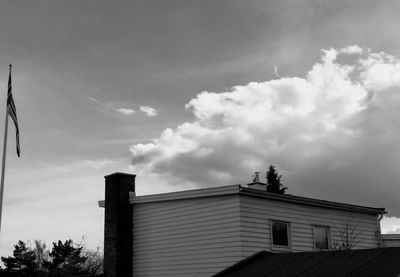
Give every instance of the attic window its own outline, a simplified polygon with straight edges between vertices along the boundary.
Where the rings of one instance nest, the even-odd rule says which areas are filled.
[[[285,222],[273,221],[272,222],[272,242],[274,246],[289,246],[289,239],[288,234],[289,224]]]

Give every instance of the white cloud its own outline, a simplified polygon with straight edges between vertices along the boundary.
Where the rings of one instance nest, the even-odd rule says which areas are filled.
[[[157,175],[173,184],[187,184],[201,186],[214,186],[248,182],[253,171],[262,171],[270,163],[276,164],[285,181],[290,193],[373,206],[385,206],[392,212],[400,216],[400,206],[397,200],[400,196],[397,181],[400,177],[397,166],[400,160],[396,141],[400,140],[399,116],[398,107],[400,103],[400,61],[385,53],[371,53],[369,49],[362,49],[356,45],[339,49],[323,50],[321,58],[304,77],[284,77],[264,82],[252,82],[243,86],[237,86],[226,92],[201,92],[185,106],[195,115],[195,120],[164,131],[149,143],[131,145],[133,171]]]
[[[364,85],[367,89],[374,90],[384,90],[392,87],[396,87],[396,88],[400,86],[400,60],[390,55],[383,53],[373,53],[366,59],[362,61],[362,71],[361,75]]]
[[[141,112],[145,113],[145,115],[149,117],[153,117],[158,115],[158,111],[154,108],[147,106],[140,106],[140,108],[139,108]]]
[[[357,45],[350,45],[352,46],[345,47],[339,50],[340,53],[347,54],[361,54],[363,51],[363,49]],[[368,49],[367,49],[368,51],[370,50]]]
[[[117,111],[118,112],[126,116],[129,116],[135,113],[135,110],[131,109],[124,108],[121,108],[117,109]]]
[[[382,220],[381,221],[381,229],[382,233],[387,234],[399,234],[400,232],[400,218],[394,217],[390,217],[384,216]]]

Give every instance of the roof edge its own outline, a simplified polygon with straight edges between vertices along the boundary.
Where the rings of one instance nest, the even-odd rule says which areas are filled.
[[[231,185],[227,186],[223,186],[208,188],[202,188],[198,189],[181,191],[165,193],[148,195],[138,196],[131,194],[129,200],[131,204],[145,203],[154,202],[169,201],[185,199],[197,198],[218,196],[222,195],[239,194],[240,190],[240,185]]]
[[[131,193],[129,199],[130,204],[148,203],[153,202],[169,201],[185,199],[208,197],[236,194],[246,195],[254,197],[258,197],[265,198],[277,201],[281,201],[300,204],[304,205],[343,210],[378,215],[387,213],[385,208],[377,208],[343,203],[304,197],[285,194],[280,194],[272,193],[256,189],[249,188],[238,185],[231,185],[208,188],[204,188],[173,192],[166,193],[137,196]],[[105,203],[99,200],[99,206],[101,207]]]
[[[265,198],[274,200],[301,204],[305,205],[321,207],[351,211],[354,211],[371,214],[386,214],[385,208],[378,208],[356,205],[330,201],[304,197],[285,194],[280,194],[267,192],[249,188],[242,187],[239,192],[244,195],[249,195],[249,196]]]
[[[221,274],[225,274],[235,270],[236,269],[241,267],[248,263],[261,257],[272,253],[268,251],[262,250],[251,255],[224,269],[211,276],[212,277],[217,277],[221,275]]]
[[[135,177],[136,177],[136,174],[132,174],[123,172],[115,172],[104,176],[104,178],[108,178],[110,177],[119,175],[120,176]]]

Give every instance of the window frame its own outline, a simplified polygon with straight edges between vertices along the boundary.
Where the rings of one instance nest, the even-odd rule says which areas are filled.
[[[291,231],[290,222],[280,220],[276,220],[272,219],[271,221],[270,219],[270,223],[271,241],[271,249],[274,250],[282,250],[286,251],[290,250],[292,246],[291,235]],[[274,244],[273,224],[275,223],[279,223],[286,224],[287,230],[287,239],[288,245],[278,245]]]
[[[331,233],[330,226],[322,225],[312,225],[313,237],[313,247],[314,251],[327,251],[331,249]],[[327,238],[327,248],[325,249],[321,249],[316,247],[316,234],[315,229],[317,228],[323,228],[326,230]]]

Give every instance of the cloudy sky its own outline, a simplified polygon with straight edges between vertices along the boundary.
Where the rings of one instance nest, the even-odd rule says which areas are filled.
[[[19,119],[21,140],[21,158],[16,158],[14,126],[10,124],[2,226],[0,237],[0,255],[9,255],[17,240],[45,240],[48,244],[59,239],[85,240],[90,247],[102,246],[104,211],[96,205],[104,196],[104,176],[116,171],[137,173],[137,193],[145,194],[201,187],[210,187],[249,182],[253,172],[260,171],[263,177],[268,164],[276,165],[290,194],[377,207],[386,207],[389,212],[382,225],[385,232],[400,232],[400,151],[398,144],[400,137],[400,17],[399,1],[331,1],[327,0],[241,1],[198,1],[178,0],[109,1],[97,0],[75,1],[0,1],[0,85],[3,89],[0,100],[4,107],[9,63],[13,63],[13,91]],[[3,131],[4,111],[0,126]]]

